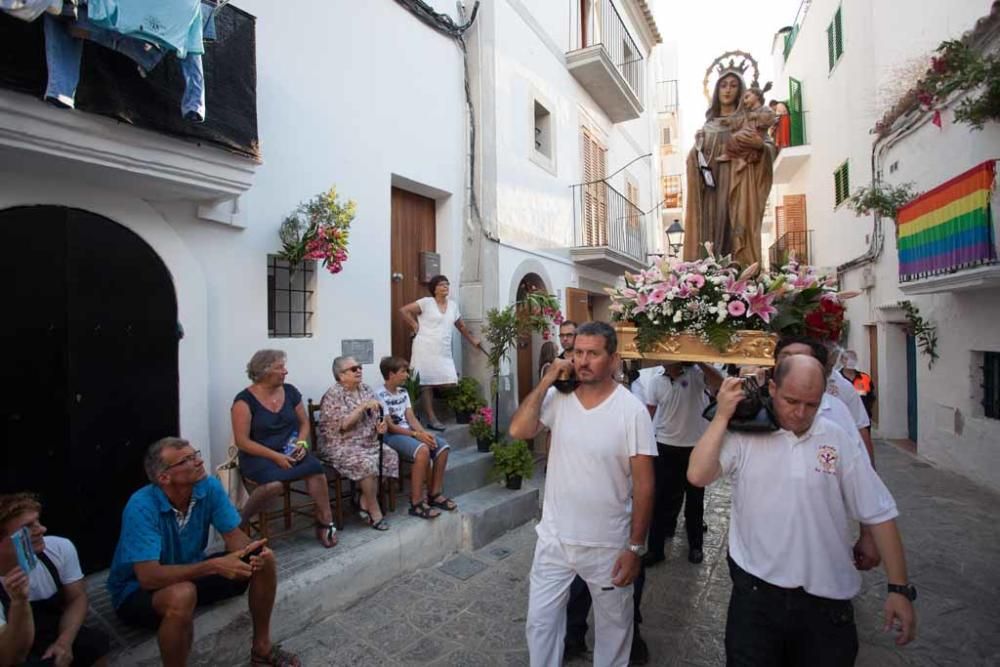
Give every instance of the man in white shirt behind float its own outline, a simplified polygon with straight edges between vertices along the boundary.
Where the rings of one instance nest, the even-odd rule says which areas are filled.
[[[860,591],[861,579],[853,564],[848,519],[869,525],[887,572],[888,592],[885,604],[885,625],[898,624],[897,645],[906,644],[915,637],[914,587],[909,584],[903,547],[894,519],[898,513],[893,499],[855,439],[826,418],[817,415],[825,388],[824,368],[816,359],[796,354],[779,363],[769,387],[780,431],[768,433],[727,433],[728,422],[743,394],[739,379],[725,379],[718,395],[717,415],[692,452],[687,476],[692,484],[704,486],[726,474],[733,482],[729,564],[733,583],[725,639],[728,664],[847,667],[853,665],[859,648],[851,600]]]
[[[594,603],[595,625],[594,664],[603,667],[628,665],[633,629],[632,583],[640,571],[652,509],[654,485],[653,461],[656,451],[651,421],[644,405],[613,379],[618,360],[615,330],[604,322],[587,322],[577,330],[572,361],[557,359],[514,414],[509,430],[512,438],[532,438],[545,426],[552,434],[542,518],[537,528],[538,537],[531,573],[526,632],[532,667],[554,667],[562,664],[566,621],[565,609],[571,582],[577,574],[586,581]],[[571,393],[547,392],[562,372],[575,368],[578,385]]]

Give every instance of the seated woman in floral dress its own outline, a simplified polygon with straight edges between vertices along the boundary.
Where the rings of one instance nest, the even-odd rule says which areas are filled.
[[[361,489],[361,518],[376,530],[388,530],[389,526],[383,516],[378,500],[379,450],[378,434],[387,432],[386,418],[379,419],[380,405],[371,388],[362,382],[362,366],[351,357],[337,357],[333,363],[333,372],[336,382],[323,396],[318,426],[321,442],[318,453],[322,461],[333,467],[342,475],[358,483]],[[397,452],[382,444],[382,475],[385,480],[399,477],[399,462]]]

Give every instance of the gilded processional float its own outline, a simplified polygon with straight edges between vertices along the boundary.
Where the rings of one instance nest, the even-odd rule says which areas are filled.
[[[844,299],[855,295],[837,291],[836,277],[821,275],[814,267],[798,264],[793,256],[782,266],[762,271],[761,229],[765,206],[771,187],[776,149],[767,132],[778,120],[763,99],[771,83],[760,88],[758,65],[749,53],[731,50],[718,58],[707,68],[703,84],[709,107],[686,162],[687,201],[683,258],[659,258],[649,268],[636,274],[626,273],[623,287],[608,290],[622,358],[658,361],[683,361],[772,366],[774,348],[779,334],[801,334],[825,340],[839,340],[844,324]],[[753,71],[750,83],[745,82],[749,70]],[[714,77],[714,87],[709,95],[709,82]]]

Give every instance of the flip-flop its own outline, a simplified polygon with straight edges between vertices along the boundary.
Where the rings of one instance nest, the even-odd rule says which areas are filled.
[[[274,667],[300,667],[301,663],[298,657],[294,654],[280,648],[280,644],[272,644],[271,651],[266,655],[259,654],[251,649],[251,665],[266,665]]]

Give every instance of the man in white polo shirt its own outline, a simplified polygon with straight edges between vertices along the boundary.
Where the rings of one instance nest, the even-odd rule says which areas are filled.
[[[594,664],[602,667],[628,665],[633,629],[633,582],[639,574],[652,507],[654,486],[653,461],[656,451],[650,417],[643,404],[613,379],[618,362],[615,329],[603,322],[587,322],[577,330],[572,361],[556,359],[534,390],[527,396],[513,416],[509,430],[511,437],[529,439],[546,426],[552,434],[542,518],[537,528],[538,537],[531,573],[526,631],[531,667],[554,667],[562,664],[566,623],[565,608],[572,580],[578,574],[587,584],[594,604],[595,624]],[[571,393],[546,392],[564,370],[574,369],[579,385]]]
[[[834,344],[829,344],[829,358],[827,364],[827,380],[826,393],[842,401],[849,411],[859,432],[874,466],[874,450],[870,432],[871,421],[860,395],[851,382],[846,379],[839,371],[841,348]]]
[[[720,389],[716,416],[692,453],[688,474],[691,484],[706,485],[726,474],[733,485],[729,564],[733,584],[726,629],[727,663],[740,665],[853,666],[858,647],[851,600],[860,590],[861,579],[852,562],[848,519],[869,525],[885,565],[889,587],[885,605],[886,625],[898,624],[897,644],[902,645],[914,639],[916,622],[912,601],[917,593],[909,583],[901,540],[894,519],[898,514],[894,501],[854,439],[831,421],[817,414],[825,388],[825,369],[816,359],[796,354],[779,363],[769,387],[780,431],[763,434],[727,432],[728,422],[743,394],[739,379],[727,379]]]

